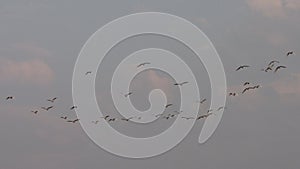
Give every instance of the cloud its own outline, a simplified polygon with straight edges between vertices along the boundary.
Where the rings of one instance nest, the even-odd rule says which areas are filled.
[[[24,61],[17,61],[5,59],[1,59],[0,66],[0,79],[1,83],[5,82],[5,83],[9,82],[24,83],[31,84],[44,85],[49,84],[53,81],[54,77],[54,73],[52,69],[43,61],[39,59],[35,59]]]
[[[250,8],[261,13],[267,17],[274,18],[281,18],[286,17],[288,9],[289,10],[299,10],[300,8],[300,1],[298,0],[248,0],[246,1]]]
[[[288,77],[274,82],[269,85],[270,86],[280,95],[288,95],[286,94],[300,95],[300,74],[290,74],[292,75]]]
[[[14,50],[21,51],[23,54],[24,52],[31,56],[38,57],[47,57],[51,56],[51,52],[46,49],[36,45],[37,44],[32,43],[28,43],[28,42],[26,43],[17,43],[12,45],[12,49]]]

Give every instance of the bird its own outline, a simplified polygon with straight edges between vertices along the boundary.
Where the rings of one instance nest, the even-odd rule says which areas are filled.
[[[103,117],[100,118],[104,118],[102,119],[106,120],[111,116],[107,115]]]
[[[243,95],[246,91],[256,89],[260,87],[260,85],[255,85],[257,86],[248,87],[243,90],[242,93]]]
[[[190,120],[195,119],[194,117],[182,117],[182,119]]]
[[[249,65],[243,65],[241,66],[240,66],[235,70],[238,71],[242,69],[250,67]]]
[[[92,71],[88,71],[84,74],[87,75],[92,73]]]
[[[174,104],[169,103],[171,104],[168,104],[164,107],[167,108],[173,105]]]
[[[66,120],[67,118],[67,116],[62,116],[59,118]]]
[[[243,94],[247,91],[254,88],[250,87],[248,87],[246,88],[242,91],[242,95]]]
[[[200,104],[202,104],[208,99],[204,99],[200,101]]]
[[[128,92],[128,93],[123,96],[126,97],[127,97],[133,94],[133,92]]]
[[[15,98],[12,96],[8,96],[7,95],[6,100],[11,100]]]
[[[250,85],[250,82],[245,82],[243,86]]]
[[[73,110],[77,108],[77,106],[73,105],[75,106],[70,107],[70,110]]]
[[[267,68],[263,69],[262,70],[262,71],[267,72],[272,71],[274,66],[268,66]]]
[[[52,106],[48,106],[50,107],[41,107],[41,109],[48,111],[54,107]]]
[[[38,112],[37,110],[33,111],[34,110],[30,111],[35,114],[39,113]]]
[[[217,111],[220,111],[222,109],[226,109],[226,107],[224,106],[222,106],[218,108]]]
[[[58,97],[55,97],[51,99],[46,100],[53,103],[57,98]]]
[[[129,118],[122,118],[121,120],[125,121],[129,121],[135,117],[131,117]]]
[[[274,71],[275,74],[279,69],[288,68],[285,66],[280,66],[276,67],[276,69]]]
[[[294,51],[291,51],[287,52],[286,56],[293,55],[294,53]]]
[[[113,122],[117,120],[116,118],[112,118],[107,120],[109,122]]]
[[[176,86],[183,86],[184,84],[188,84],[188,82],[186,80],[185,82],[177,83],[173,84]]]
[[[271,66],[275,64],[275,63],[279,64],[280,62],[276,60],[272,60],[268,65],[269,66]]]
[[[141,64],[137,65],[137,68],[150,64],[152,63],[149,62],[145,62],[143,63],[139,63]]]
[[[67,122],[71,123],[75,123],[79,121],[79,119],[75,119],[73,120],[68,120]]]
[[[233,92],[231,92],[230,91],[229,96],[236,96],[237,94]]]
[[[209,113],[213,111],[213,109],[209,109],[208,111],[207,109],[207,113]]]
[[[200,120],[201,119],[206,118],[213,114],[214,113],[208,113],[203,115],[202,115],[197,118],[196,120]]]

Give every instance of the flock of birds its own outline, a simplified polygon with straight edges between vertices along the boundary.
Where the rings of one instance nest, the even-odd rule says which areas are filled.
[[[207,110],[204,114],[200,115],[197,117],[189,117],[181,116],[181,119],[188,120],[192,120],[194,119],[199,120],[204,119],[212,115],[216,115],[218,111],[224,110],[227,108],[224,106],[219,106],[221,107],[214,109],[216,110],[211,109]],[[272,60],[267,64],[265,68],[261,69],[261,71],[268,72],[272,72],[276,73],[280,70],[288,67],[284,65],[280,65],[280,62],[277,60]],[[251,83],[247,81],[242,84],[243,89],[240,93],[236,92],[230,92],[227,94],[231,97],[234,97],[239,95],[240,94],[244,94],[253,90],[257,90],[262,86],[260,85],[251,85]],[[140,119],[143,117],[139,117],[121,118],[119,119],[110,115],[105,115],[104,117],[100,117],[100,118],[96,120],[92,120],[91,123],[96,124],[100,123],[101,119],[106,121],[109,122],[115,122],[120,120],[123,121],[128,122],[136,118],[136,119]],[[181,109],[180,111],[174,111],[171,113],[165,114],[167,113],[156,114],[152,114],[156,117],[158,118],[167,119],[166,120],[174,118],[181,114],[185,114],[184,113]],[[47,107],[42,107],[41,106],[39,110],[32,110],[31,112],[36,115],[37,114],[41,111],[45,111],[47,112],[54,108],[54,105],[52,105]],[[76,118],[77,119],[71,119],[67,116],[62,116],[59,118],[64,120],[68,123],[75,123],[79,122],[80,119]],[[241,65],[236,68],[235,71],[242,71],[247,69],[251,67],[250,65]],[[177,82],[173,84],[174,86],[183,87],[189,83],[188,81],[183,81],[185,82]],[[47,101],[53,104],[59,99],[55,97],[53,98],[47,99]],[[152,64],[149,62],[145,62],[137,65],[137,68]],[[122,94],[126,99],[134,93],[131,91],[125,94]],[[205,97],[204,99],[196,102],[200,104],[202,104],[201,105],[208,101]],[[16,98],[13,96],[7,96],[6,101],[14,100]],[[166,110],[170,107],[175,106],[171,103],[169,103],[165,105],[165,110]],[[286,55],[287,57],[295,54],[294,51],[289,51]],[[87,76],[93,73],[92,71],[88,71],[84,74]],[[74,110],[78,107],[75,105],[69,108],[70,110]]]

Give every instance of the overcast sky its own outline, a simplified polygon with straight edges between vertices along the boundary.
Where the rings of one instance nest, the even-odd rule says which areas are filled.
[[[0,169],[39,169],[43,168],[62,169],[94,169],[98,168],[109,169],[138,169],[142,168],[169,169],[222,169],[298,169],[300,165],[300,127],[299,123],[300,117],[299,105],[300,97],[300,32],[300,0],[209,0],[205,1],[193,0],[151,0],[110,1],[32,0],[17,1],[13,0],[0,0],[0,151]],[[91,141],[78,124],[65,123],[59,116],[65,115],[72,119],[76,118],[75,112],[68,110],[72,105],[72,74],[75,62],[83,45],[94,32],[107,23],[124,15],[147,11],[152,11],[168,13],[185,18],[197,26],[208,36],[215,46],[224,64],[229,91],[240,91],[242,83],[249,81],[254,84],[260,84],[262,88],[235,98],[228,98],[224,116],[215,134],[205,145],[198,145],[198,137],[202,126],[201,122],[197,123],[184,141],[172,150],[162,155],[150,159],[135,160],[118,157],[101,149]],[[99,104],[105,112],[111,112],[117,114],[107,93],[109,84],[105,83],[111,76],[113,70],[122,59],[134,51],[150,47],[158,47],[172,51],[182,58],[188,60],[200,86],[201,97],[210,98],[208,78],[204,68],[200,61],[187,59],[193,54],[179,43],[169,38],[149,35],[142,37],[134,37],[116,46],[99,69],[96,82],[96,91]],[[146,110],[149,106],[147,94],[154,88],[164,89],[171,103],[178,103],[179,91],[165,85],[174,81],[167,74],[157,71],[149,70],[138,75],[131,86],[139,94],[132,96],[132,101],[139,110]],[[149,126],[130,124],[113,124],[114,128],[128,135],[144,137],[158,134],[171,125],[172,120],[152,122]],[[265,73],[260,70],[272,59],[278,60],[289,68],[276,73]],[[41,111],[37,116],[29,111],[52,105],[46,100],[52,97],[58,97],[55,108],[49,112]],[[235,72],[236,67],[243,64],[252,65],[247,71]],[[9,94],[16,98],[11,101],[4,101]],[[284,55],[291,50],[296,52],[288,58]]]

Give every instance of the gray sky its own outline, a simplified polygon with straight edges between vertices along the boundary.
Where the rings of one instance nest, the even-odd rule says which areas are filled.
[[[58,1],[27,1],[1,0],[0,5],[0,116],[0,168],[11,169],[34,169],[47,168],[80,169],[84,168],[127,169],[151,168],[176,169],[186,168],[191,169],[201,168],[212,169],[220,168],[225,169],[298,169],[300,165],[299,157],[300,127],[299,123],[300,75],[299,63],[300,25],[300,0],[258,0],[202,1],[196,0],[192,1],[174,0],[159,1],[133,0],[128,2],[122,1],[92,1],[88,2],[64,0]],[[72,104],[71,81],[75,61],[85,41],[100,27],[117,18],[128,14],[146,11],[153,11],[169,13],[182,17],[194,23],[212,40],[224,64],[230,91],[241,90],[241,84],[246,81],[263,85],[259,90],[234,98],[228,98],[226,111],[219,127],[211,139],[205,145],[199,145],[197,141],[202,126],[201,122],[196,124],[189,135],[181,144],[165,154],[149,159],[133,160],[115,156],[102,150],[89,139],[78,124],[69,124],[58,118],[63,114],[76,119],[76,114],[68,109]],[[187,59],[192,53],[173,40],[157,36],[133,37],[114,48],[99,71],[105,73],[97,75],[96,90],[99,104],[106,112],[115,112],[111,104],[111,98],[107,97],[108,84],[104,83],[110,78],[116,64],[133,51],[148,47],[158,47],[167,49],[190,61],[191,68],[196,73],[202,97],[210,98],[208,78],[204,68],[200,61]],[[157,71],[148,71],[140,74],[131,84],[139,93],[131,98],[137,109],[145,110],[149,105],[146,95],[154,88],[159,87],[165,90],[171,102],[177,103],[178,90],[169,89],[166,84],[173,81],[168,75]],[[165,130],[172,122],[158,121],[147,126],[130,124],[113,124],[114,128],[128,135],[141,136],[155,135]],[[272,59],[280,60],[281,63],[289,68],[276,74],[259,71]],[[30,111],[49,104],[46,99],[58,96],[54,110],[33,115]],[[235,72],[235,68],[242,64],[248,64],[252,66],[248,71]],[[14,95],[16,99],[9,102],[4,101],[7,95]],[[294,50],[295,54],[287,59],[285,55],[288,50]]]

